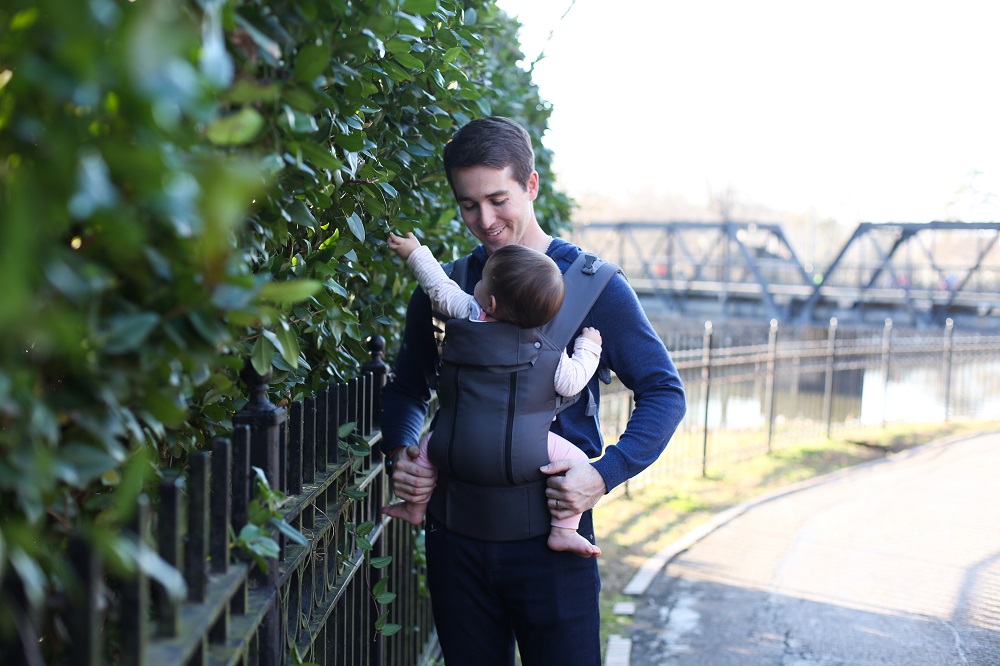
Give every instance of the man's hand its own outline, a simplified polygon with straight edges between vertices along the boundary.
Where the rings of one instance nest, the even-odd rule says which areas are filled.
[[[414,461],[420,454],[420,448],[414,444],[395,454],[396,462],[391,480],[394,494],[401,499],[412,502],[427,502],[436,485],[436,469],[423,467]]]
[[[554,518],[561,519],[576,515],[594,507],[607,491],[604,479],[590,463],[582,460],[563,460],[550,463],[540,468],[541,472],[548,475],[546,494],[550,513]]]
[[[387,246],[391,249],[399,256],[403,259],[406,260],[412,252],[419,248],[421,244],[412,232],[407,233],[405,237],[398,236],[390,232],[387,239]]]

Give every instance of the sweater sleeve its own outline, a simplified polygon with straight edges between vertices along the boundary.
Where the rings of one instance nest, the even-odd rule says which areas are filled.
[[[418,444],[423,429],[431,397],[431,390],[428,378],[434,376],[437,351],[434,337],[430,304],[427,295],[418,288],[412,295],[408,306],[402,339],[389,381],[382,390],[381,403],[382,411],[381,426],[382,438],[380,447],[385,454],[398,447]]]
[[[475,297],[468,294],[455,282],[448,277],[427,246],[422,245],[409,255],[407,262],[423,290],[430,298],[435,309],[450,318],[464,318],[470,316],[470,307]]]
[[[636,475],[655,461],[666,446],[686,412],[686,395],[678,372],[666,348],[644,313],[633,289],[622,276],[615,276],[591,310],[591,325],[602,332],[604,353],[609,365],[623,385],[633,391],[634,408],[617,443],[607,446],[602,457],[592,464],[604,479],[608,491]]]
[[[576,338],[572,358],[564,352],[555,373],[555,389],[558,394],[565,397],[573,396],[582,391],[596,371],[601,356],[601,345],[581,336]]]

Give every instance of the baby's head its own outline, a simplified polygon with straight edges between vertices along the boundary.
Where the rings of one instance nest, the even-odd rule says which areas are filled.
[[[490,255],[484,267],[482,279],[475,287],[475,298],[487,310],[493,307],[490,313],[494,319],[513,323],[525,329],[540,326],[548,322],[559,312],[564,296],[564,283],[562,274],[553,260],[541,252],[519,245],[507,245],[496,250]]]

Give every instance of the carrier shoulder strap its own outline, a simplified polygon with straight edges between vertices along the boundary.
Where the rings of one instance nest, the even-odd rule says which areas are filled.
[[[622,271],[619,267],[603,260],[591,253],[582,252],[564,274],[565,292],[563,304],[555,318],[543,327],[545,335],[561,349],[566,349],[574,335],[579,330],[592,307],[614,275]],[[592,391],[588,387],[572,397],[556,396],[556,406],[555,411],[557,415],[577,402],[586,394],[587,401],[586,416],[593,416],[597,411],[597,403]],[[610,383],[610,373],[605,369],[598,368],[598,376],[606,383]]]
[[[579,328],[608,283],[620,271],[619,267],[603,260],[591,253],[582,252],[564,274],[565,294],[562,306],[554,319],[544,326],[545,334],[551,340],[565,348]]]

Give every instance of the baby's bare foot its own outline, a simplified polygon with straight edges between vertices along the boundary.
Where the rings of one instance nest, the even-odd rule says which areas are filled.
[[[418,505],[408,502],[399,502],[383,507],[382,512],[386,515],[405,521],[418,526],[423,522],[425,510],[425,505]]]
[[[550,533],[547,544],[550,549],[556,551],[569,551],[586,558],[601,556],[601,551],[599,547],[591,543],[584,537],[574,530],[567,528],[552,527]]]

